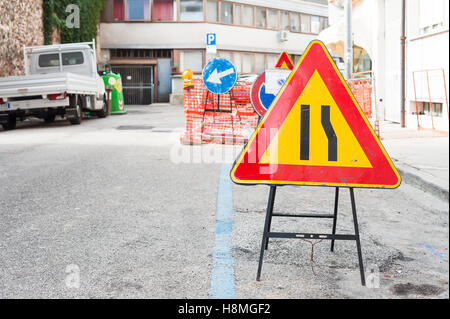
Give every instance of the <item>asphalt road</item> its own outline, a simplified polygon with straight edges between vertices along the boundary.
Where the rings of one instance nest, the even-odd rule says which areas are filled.
[[[311,244],[305,241],[273,239],[265,256],[261,283],[255,280],[268,194],[268,186],[245,187],[231,184],[227,175],[227,165],[219,160],[224,156],[233,159],[231,146],[222,155],[220,146],[193,147],[179,144],[179,137],[184,124],[183,107],[160,105],[148,107],[130,107],[127,115],[85,120],[80,126],[72,126],[63,120],[49,125],[37,120],[19,124],[16,131],[0,132],[0,298],[202,298],[215,297],[264,298],[448,298],[448,228],[449,208],[447,203],[406,184],[395,190],[355,190],[364,260],[367,268],[375,269],[375,283],[379,282],[379,288],[362,288],[360,282],[355,242],[338,241],[334,254],[329,251],[329,241],[316,243],[311,263]],[[275,207],[276,212],[333,212],[334,188],[283,187],[278,190]],[[273,231],[327,232],[332,229],[330,220],[308,221],[274,217]],[[337,231],[343,233],[353,231],[348,190],[342,189]]]

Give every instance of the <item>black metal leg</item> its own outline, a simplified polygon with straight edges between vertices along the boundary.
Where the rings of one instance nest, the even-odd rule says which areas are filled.
[[[336,233],[337,216],[338,212],[338,208],[339,192],[339,187],[336,187],[335,195],[335,199],[334,214],[333,223],[332,234],[335,235]],[[335,241],[333,238],[331,241],[331,249],[332,253],[334,251],[334,247]]]
[[[270,186],[270,191],[267,209],[265,223],[263,236],[262,238],[261,249],[258,268],[256,280],[260,281],[261,272],[262,268],[264,253],[265,247],[268,240],[269,227],[270,221],[272,214],[274,203],[276,192],[276,186]]]
[[[361,279],[361,283],[364,287],[366,285],[365,280],[365,276],[363,262],[361,247],[360,240],[358,224],[357,217],[355,200],[353,188],[350,188],[350,193],[352,209],[353,219],[355,232],[358,255],[359,264]]]
[[[232,95],[230,90],[229,94],[230,102],[230,115],[231,119],[232,133],[233,140],[232,142],[234,145],[235,141],[234,130],[234,125],[232,109]]]
[[[201,132],[201,139],[203,142],[204,125],[205,116],[206,112],[207,106],[209,95],[209,90],[207,90],[207,92],[204,106],[204,110],[202,119]]]
[[[273,210],[275,197],[276,191],[276,186],[273,186],[274,190],[273,198],[271,202],[272,192],[272,186],[270,189],[269,199],[269,203],[268,205],[272,205],[270,207],[268,206],[268,208],[266,209],[270,210],[269,220],[268,224],[268,228],[267,232],[270,232],[271,228],[272,219],[273,215]],[[269,241],[269,237],[266,238],[265,246],[265,250],[269,249],[268,248]]]

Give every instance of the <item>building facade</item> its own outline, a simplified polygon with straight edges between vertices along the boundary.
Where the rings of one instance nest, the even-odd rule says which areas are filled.
[[[24,60],[23,46],[36,46],[44,44],[44,36],[43,15],[42,0],[28,0],[20,1],[0,0],[0,77],[23,75],[25,71]]]
[[[251,0],[232,1],[212,0],[106,0],[100,26],[100,41],[102,49],[102,63],[111,65],[112,69],[122,74],[124,90],[128,96],[128,103],[139,104],[149,104],[153,102],[167,102],[180,103],[182,96],[181,72],[189,67],[198,77],[208,59],[212,57],[206,53],[206,34],[215,32],[217,39],[217,55],[228,59],[233,62],[239,74],[257,74],[274,66],[281,51],[287,51],[294,60],[298,60],[309,42],[328,26],[328,9],[327,0],[281,0],[273,1]]]
[[[406,69],[405,74],[406,96],[406,125],[411,128],[418,127],[449,132],[448,96],[449,82],[449,0],[406,0],[405,16],[406,20]],[[353,73],[371,71],[374,81],[374,109],[379,119],[397,122],[401,122],[401,60],[402,0],[353,0],[352,14],[353,34]],[[345,36],[344,15],[344,0],[329,0],[329,28],[322,31],[319,37],[331,51],[343,57],[343,48]]]

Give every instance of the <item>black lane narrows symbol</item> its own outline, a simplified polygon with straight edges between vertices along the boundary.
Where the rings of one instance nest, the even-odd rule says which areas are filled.
[[[310,148],[310,105],[301,105],[301,127],[300,138],[301,136],[300,145],[300,160],[309,160]]]
[[[328,105],[322,105],[321,108],[321,122],[324,130],[327,136],[328,142],[328,161],[337,161],[337,138],[333,128],[330,121],[330,106]]]

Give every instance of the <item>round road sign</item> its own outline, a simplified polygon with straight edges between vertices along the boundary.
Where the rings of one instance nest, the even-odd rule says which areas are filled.
[[[229,61],[223,58],[213,58],[204,68],[202,74],[203,81],[207,89],[211,92],[215,94],[223,94],[228,92],[232,89],[236,82],[237,78],[237,73],[235,68],[233,64]]]
[[[265,113],[272,103],[276,96],[277,95],[271,94],[267,94],[265,88],[265,71],[257,78],[252,87],[251,92],[251,102],[254,109],[260,116],[264,116]]]

